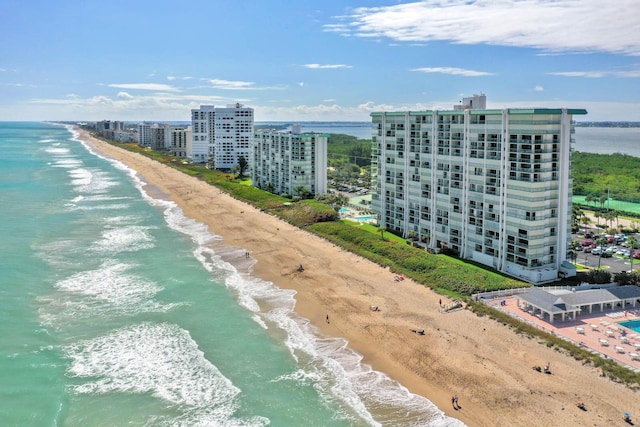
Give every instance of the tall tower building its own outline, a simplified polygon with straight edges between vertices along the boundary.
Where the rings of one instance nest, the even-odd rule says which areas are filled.
[[[192,118],[192,141],[190,149],[186,155],[195,162],[203,163],[209,162],[217,169],[230,169],[237,165],[239,157],[243,156],[249,161],[251,139],[253,135],[253,108],[247,108],[240,104],[233,104],[226,107],[216,107],[212,105],[203,105],[198,109],[191,110]]]
[[[372,207],[382,225],[390,231],[403,236],[417,238],[417,243],[432,249],[448,249],[462,258],[472,260],[523,280],[536,284],[554,281],[560,276],[575,276],[575,269],[568,259],[570,232],[572,185],[570,167],[573,133],[572,116],[586,114],[584,109],[555,109],[545,108],[488,110],[469,107],[447,111],[377,112],[371,114],[373,123],[372,178]]]

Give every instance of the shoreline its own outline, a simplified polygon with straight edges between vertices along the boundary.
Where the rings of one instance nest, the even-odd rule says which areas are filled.
[[[296,313],[307,319],[327,336],[345,338],[351,348],[363,356],[362,362],[398,381],[411,392],[425,397],[449,416],[456,418],[471,427],[500,425],[519,426],[531,425],[531,419],[539,420],[538,425],[607,425],[619,423],[624,412],[638,413],[637,393],[598,375],[598,370],[552,350],[534,340],[524,338],[494,321],[479,317],[465,309],[442,314],[439,303],[447,304],[447,299],[408,279],[396,284],[390,271],[233,198],[212,186],[164,165],[93,138],[87,133],[76,128],[79,138],[101,153],[121,161],[139,174],[150,188],[176,203],[186,216],[205,224],[227,244],[246,249],[256,261],[252,274],[281,288],[296,290]],[[548,363],[554,368],[553,378],[532,371],[530,366]],[[456,393],[460,398],[460,410],[453,410],[450,399]],[[577,400],[585,402],[589,412],[580,411],[574,406]],[[412,328],[425,328],[425,336],[411,333]],[[377,305],[382,311],[370,311],[370,305]],[[299,264],[304,265],[304,272],[296,271]]]

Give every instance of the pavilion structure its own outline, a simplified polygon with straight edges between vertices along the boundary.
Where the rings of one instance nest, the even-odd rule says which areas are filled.
[[[548,288],[532,287],[525,293],[516,295],[518,306],[523,310],[551,323],[555,321],[576,320],[578,315],[583,312],[589,313],[621,310],[633,310],[640,306],[640,286],[615,286],[604,288],[592,289],[566,288]]]

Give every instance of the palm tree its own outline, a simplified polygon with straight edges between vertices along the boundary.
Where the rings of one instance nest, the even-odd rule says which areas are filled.
[[[598,201],[599,201],[602,210],[603,208],[604,210],[604,206],[607,200],[607,196],[603,195],[604,196],[600,196]]]
[[[599,227],[600,223],[600,219],[602,216],[602,215],[599,210],[597,211],[595,211],[594,215],[597,220],[597,224]]]
[[[582,218],[581,216],[580,221],[584,226],[585,230],[585,234],[586,233],[588,226],[592,221],[591,220],[586,214],[582,213]]]
[[[269,182],[266,186],[265,190],[271,193],[274,193],[275,191],[275,187],[273,183]]]
[[[238,171],[239,173],[237,177],[242,178],[249,165],[247,159],[243,156],[239,156],[238,161]]]
[[[594,201],[593,196],[592,198],[591,194],[587,194],[585,198],[585,202],[587,205],[588,208],[590,204],[590,202]]]
[[[386,226],[382,225],[381,225],[376,229],[380,232],[381,236],[381,240],[384,240],[384,234],[386,231]]]
[[[308,190],[305,186],[301,185],[299,185],[294,188],[296,195],[303,199],[309,198],[311,194],[310,190]]]

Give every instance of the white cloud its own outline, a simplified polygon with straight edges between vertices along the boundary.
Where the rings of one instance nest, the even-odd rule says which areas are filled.
[[[304,82],[300,82],[297,84],[301,87],[305,86],[304,85]]]
[[[541,92],[545,90],[544,89],[542,86],[538,85],[536,86],[535,86],[533,90],[537,92]]]
[[[640,31],[632,30],[638,28],[638,14],[631,11],[639,11],[637,0],[618,0],[614,2],[598,0],[424,0],[388,6],[356,8],[348,17],[337,17],[346,23],[325,25],[325,31],[366,38],[381,37],[403,42],[419,42],[443,40],[461,44],[484,44],[506,46],[530,47],[555,52],[589,52],[594,51],[628,55],[640,55]]]
[[[418,68],[410,70],[413,71],[428,73],[437,73],[454,75],[458,75],[467,77],[486,76],[494,75],[493,73],[471,70],[464,69],[452,67],[426,67],[422,68]]]
[[[285,86],[267,86],[261,87],[255,86],[255,82],[237,81],[232,81],[221,79],[200,79],[209,82],[214,89],[227,90],[280,90],[285,89]]]
[[[121,99],[133,99],[134,97],[128,93],[121,91],[123,92],[118,92],[117,97]]]
[[[167,76],[167,80],[173,81],[176,80],[191,80],[192,78],[193,77],[187,76],[182,77],[174,76]]]
[[[556,72],[546,73],[552,75],[570,77],[600,78],[607,77],[632,78],[640,78],[640,70],[616,71],[603,71],[594,70],[590,71],[578,71]]]
[[[6,72],[7,70],[8,69],[2,68],[0,68],[0,72]]]
[[[177,91],[178,89],[172,86],[164,84],[148,83],[134,83],[130,84],[108,84],[107,86],[109,87],[125,89],[140,90],[163,91]]]
[[[243,90],[254,89],[255,82],[236,81],[232,81],[221,79],[203,79],[210,83],[213,87],[217,89],[230,90]]]
[[[348,68],[352,68],[352,66],[344,64],[304,64],[303,67],[311,69],[337,69]]]

